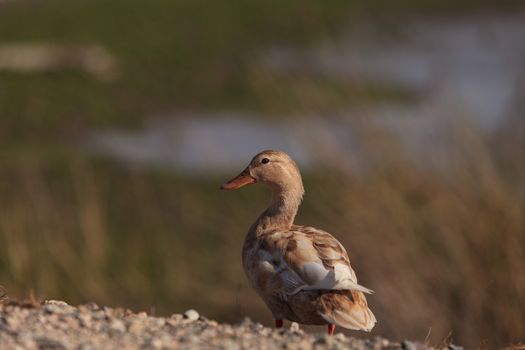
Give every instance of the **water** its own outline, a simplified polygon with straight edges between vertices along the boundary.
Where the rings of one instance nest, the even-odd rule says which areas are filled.
[[[450,114],[460,114],[485,130],[498,126],[501,121],[515,106],[525,83],[525,14],[501,15],[456,17],[452,19],[435,19],[404,21],[388,31],[374,26],[365,26],[355,29],[338,42],[326,44],[309,51],[299,51],[286,48],[277,48],[266,54],[264,61],[275,71],[293,71],[339,79],[348,79],[356,81],[387,83],[423,92],[423,99],[409,110],[402,110],[401,115],[414,115],[446,118]]]
[[[333,115],[315,115],[303,118],[252,116],[240,112],[192,113],[155,118],[140,132],[131,132],[119,130],[94,133],[91,138],[92,150],[137,164],[167,166],[190,172],[224,171],[243,167],[256,152],[265,149],[281,149],[293,155],[303,168],[328,163],[344,168],[360,166],[366,156],[355,133],[355,118],[366,116],[376,125],[392,134],[407,151],[420,163],[443,164],[456,147],[451,136],[457,128],[467,125],[486,135],[505,126],[509,117],[519,112],[523,87],[525,82],[525,14],[506,15],[473,15],[448,19],[415,19],[406,21],[387,30],[370,24],[356,25],[338,40],[320,44],[312,49],[299,50],[286,47],[268,48],[255,60],[261,68],[276,74],[292,72],[299,75],[382,84],[417,91],[419,98],[412,103],[398,103],[379,101],[373,105]]]
[[[99,153],[108,154],[118,159],[142,165],[162,165],[189,172],[226,171],[245,166],[253,155],[265,149],[279,149],[292,154],[295,160],[303,167],[308,167],[320,157],[319,150],[349,148],[350,137],[340,125],[320,120],[305,121],[284,119],[280,122],[268,122],[254,116],[247,117],[245,114],[229,113],[207,115],[186,115],[176,119],[162,118],[151,121],[145,129],[137,132],[119,131],[100,132],[93,135],[91,141],[93,150]]]

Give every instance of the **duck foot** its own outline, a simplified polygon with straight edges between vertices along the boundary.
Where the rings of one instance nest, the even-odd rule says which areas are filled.
[[[275,320],[275,327],[278,328],[282,328],[283,326],[283,321],[282,319],[279,319]]]
[[[335,331],[335,325],[330,323],[329,325],[328,323],[328,334],[331,336],[333,336]]]

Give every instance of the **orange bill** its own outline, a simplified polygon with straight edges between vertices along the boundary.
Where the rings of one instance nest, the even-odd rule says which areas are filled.
[[[237,189],[246,185],[252,184],[256,182],[256,179],[251,176],[249,172],[248,168],[247,168],[236,177],[225,183],[221,186],[221,189],[226,190],[232,190]]]

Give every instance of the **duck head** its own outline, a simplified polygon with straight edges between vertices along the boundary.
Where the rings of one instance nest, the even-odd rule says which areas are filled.
[[[296,164],[289,155],[281,151],[273,150],[267,150],[261,152],[254,157],[249,164],[239,175],[222,185],[220,189],[229,190],[233,190],[251,184],[258,183],[262,183],[272,188],[276,192],[287,192],[291,191],[296,192],[301,198],[304,191],[300,172]]]

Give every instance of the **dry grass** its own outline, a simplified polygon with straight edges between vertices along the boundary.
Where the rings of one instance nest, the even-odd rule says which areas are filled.
[[[7,292],[1,285],[0,287],[0,303],[2,303],[7,300]]]
[[[0,305],[12,306],[13,305],[24,308],[39,308],[43,305],[43,301],[35,297],[35,296],[31,291],[28,296],[20,299],[16,298],[13,299],[8,297],[7,291],[0,286]]]
[[[221,179],[193,179],[160,172],[131,170],[104,162],[77,157],[46,162],[33,159],[6,162],[0,175],[0,282],[14,295],[24,295],[29,289],[46,298],[61,298],[73,303],[91,300],[104,304],[119,305],[167,314],[192,307],[211,317],[229,321],[239,320],[246,315],[270,323],[268,312],[247,285],[240,266],[240,251],[244,233],[266,202],[266,192],[259,188],[248,188],[233,195],[219,192],[217,186]],[[380,322],[373,333],[400,339],[410,338],[435,343],[449,334],[454,342],[474,346],[506,345],[524,339],[525,309],[525,207],[522,196],[502,176],[492,153],[476,133],[462,132],[456,162],[447,169],[446,176],[418,168],[386,138],[367,132],[369,157],[375,160],[365,174],[333,171],[305,176],[307,196],[297,221],[327,229],[345,244],[362,283],[377,291],[369,300]]]

